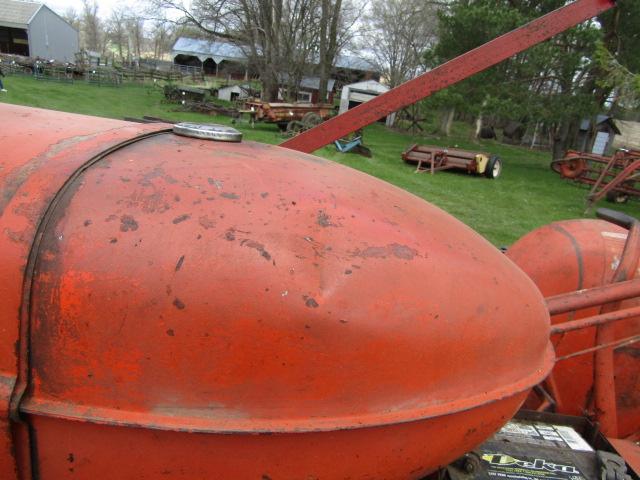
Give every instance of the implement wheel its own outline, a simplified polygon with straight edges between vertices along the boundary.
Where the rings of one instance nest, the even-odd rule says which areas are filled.
[[[626,193],[613,190],[606,193],[606,199],[608,202],[621,204],[619,203],[625,203],[628,201],[629,197]]]
[[[491,156],[488,162],[484,173],[487,178],[491,179],[495,179],[499,177],[502,171],[502,164],[501,160],[498,156],[494,155],[495,156]]]
[[[320,115],[318,113],[314,112],[306,112],[302,118],[302,122],[307,129],[313,128],[321,123],[322,123],[322,119]]]
[[[298,134],[305,130],[306,128],[303,122],[295,120],[288,122],[287,126],[286,127],[286,133],[293,136]]]
[[[565,159],[553,162],[551,166],[553,170],[559,173],[564,178],[574,179],[578,177],[586,170],[587,164],[586,160],[584,158],[576,157],[572,158],[570,157]]]

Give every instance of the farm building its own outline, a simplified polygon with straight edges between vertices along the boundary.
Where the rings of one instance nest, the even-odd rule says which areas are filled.
[[[237,79],[247,79],[251,74],[251,66],[243,48],[230,42],[219,40],[203,40],[184,37],[179,37],[171,50],[174,64],[182,66],[186,69],[193,68],[204,70],[204,74]],[[380,75],[375,66],[366,60],[352,55],[339,55],[336,59],[332,75],[339,85],[369,79],[379,80]]]
[[[74,62],[76,53],[79,45],[78,31],[44,4],[12,0],[0,0],[0,53],[13,54],[63,62]]]
[[[239,99],[245,99],[251,97],[256,97],[256,98],[260,96],[260,92],[256,92],[249,84],[243,84],[241,85],[232,85],[225,87],[220,88],[217,95],[219,99],[229,101],[233,101]]]
[[[606,115],[601,114],[596,117],[595,122],[595,126],[592,125],[592,119],[586,118],[581,121],[576,143],[576,148],[581,151],[588,152],[601,155],[608,151],[613,141],[615,135],[619,135],[621,133],[616,125],[617,121]]]
[[[369,80],[346,85],[342,89],[339,111],[340,114],[360,104],[368,101],[383,93],[388,91],[389,87],[375,80]],[[395,122],[395,113],[394,113],[380,120],[390,126]]]
[[[374,65],[365,59],[351,55],[339,55],[336,59],[332,75],[337,81],[339,85],[343,85],[369,80],[380,81],[380,73]]]
[[[171,50],[174,64],[193,68],[202,69],[205,74],[244,80],[248,79],[249,71],[246,55],[239,46],[228,42],[215,40],[202,40],[184,37],[179,37]]]
[[[327,87],[327,98],[323,100],[319,98],[320,77],[303,77],[299,85],[296,101],[310,103],[333,103],[335,80],[333,79],[329,79]],[[281,84],[278,96],[280,100],[284,100],[286,96],[286,75],[281,75]]]

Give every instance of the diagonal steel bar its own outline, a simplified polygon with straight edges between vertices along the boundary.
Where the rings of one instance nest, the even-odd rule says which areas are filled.
[[[427,97],[432,94],[488,68],[520,52],[605,11],[615,6],[615,0],[577,0],[468,52],[367,102],[360,105],[282,143],[281,146],[307,153],[311,152],[396,111]]]

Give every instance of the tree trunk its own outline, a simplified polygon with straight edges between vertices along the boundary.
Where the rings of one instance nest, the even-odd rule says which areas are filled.
[[[336,0],[335,4],[332,4],[331,0],[321,0],[320,38],[319,49],[319,92],[318,99],[319,103],[327,102],[328,84],[332,66],[338,49],[338,29],[342,0]]]
[[[580,119],[575,119],[571,120],[563,121],[562,125],[556,128],[553,138],[552,152],[554,160],[563,158],[566,150],[570,148],[575,140],[579,127]]]
[[[441,111],[440,116],[440,121],[439,132],[446,136],[450,135],[451,128],[455,114],[455,107],[449,107],[448,109]]]

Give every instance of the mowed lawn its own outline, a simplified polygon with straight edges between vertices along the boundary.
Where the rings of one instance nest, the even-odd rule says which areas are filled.
[[[390,130],[381,125],[370,126],[365,131],[365,143],[373,150],[373,158],[366,158],[352,154],[339,154],[332,145],[320,149],[316,154],[362,171],[396,185],[442,208],[473,228],[497,246],[508,245],[532,229],[557,220],[595,216],[593,212],[584,215],[586,190],[563,180],[549,169],[550,154],[502,144],[496,141],[474,141],[469,134],[470,126],[456,123],[452,137],[415,136]],[[179,106],[164,102],[161,87],[154,85],[143,86],[127,85],[118,88],[89,85],[83,83],[65,84],[36,80],[30,77],[13,76],[5,78],[5,85],[9,91],[0,95],[0,102],[4,102],[113,118],[155,116],[171,119],[230,124],[231,118],[176,111]],[[420,143],[480,150],[499,155],[503,161],[503,173],[499,179],[494,180],[448,171],[431,175],[427,173],[415,174],[414,167],[404,164],[400,157],[402,151],[414,143]],[[244,132],[246,139],[275,144],[284,141],[275,125],[257,124],[253,129],[246,123],[238,123],[236,127]],[[603,201],[598,206],[618,209],[636,217],[640,217],[640,202],[634,201],[621,205],[613,205]],[[11,122],[10,118],[0,118],[1,123]]]

